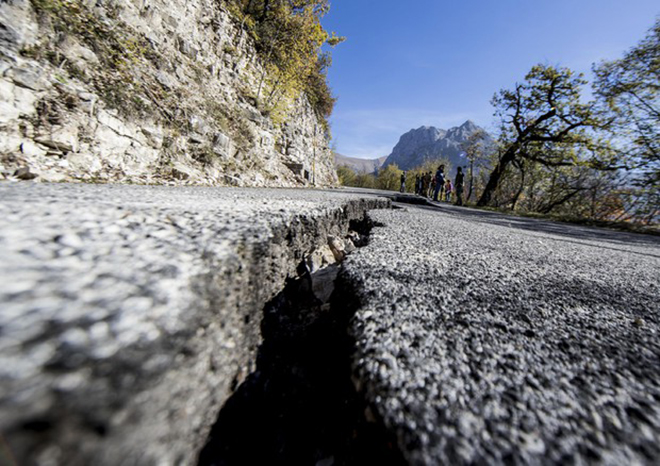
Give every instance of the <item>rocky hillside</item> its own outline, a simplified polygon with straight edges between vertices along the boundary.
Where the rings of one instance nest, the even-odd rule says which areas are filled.
[[[92,2],[83,0],[16,0],[0,2],[0,179],[11,177],[49,181],[78,181],[264,186],[328,185],[337,181],[324,127],[304,96],[284,105],[285,111],[271,114],[258,105],[257,96],[266,76],[252,39],[226,9],[227,3],[210,0],[136,0]]]
[[[395,164],[401,169],[407,170],[422,166],[426,161],[433,160],[446,159],[450,161],[453,167],[464,166],[467,162],[465,158],[463,146],[471,135],[480,130],[479,126],[468,120],[460,126],[445,130],[430,126],[423,126],[417,129],[413,129],[401,136],[399,141],[385,161],[384,166]],[[486,135],[487,140],[491,140],[490,136]]]
[[[336,167],[345,166],[352,169],[357,173],[372,173],[378,170],[382,166],[386,159],[386,156],[374,159],[363,159],[345,156],[336,152],[333,153]]]

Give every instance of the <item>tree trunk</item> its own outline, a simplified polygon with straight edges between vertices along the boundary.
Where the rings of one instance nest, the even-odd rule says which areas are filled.
[[[264,82],[268,69],[267,65],[274,51],[274,46],[279,40],[280,35],[281,31],[281,28],[277,28],[277,33],[274,40],[270,41],[270,48],[265,60],[262,61],[263,70],[262,74],[260,78],[256,100],[258,105]]]
[[[597,185],[592,188],[591,196],[591,200],[590,215],[591,219],[595,219],[596,215],[596,210],[597,190]]]
[[[466,199],[466,203],[470,201],[472,195],[473,189],[473,173],[474,161],[472,158],[470,161],[470,167],[469,184],[470,184],[467,197]]]
[[[256,99],[258,105],[259,101],[264,81],[266,76],[267,70],[265,64],[260,78]]]
[[[512,201],[511,208],[512,211],[515,211],[515,208],[518,201],[524,189],[525,177],[525,172],[523,166],[521,166],[520,169],[521,175],[521,179],[520,186]]]
[[[276,94],[276,93],[280,92],[280,98],[281,96],[281,92],[279,88],[279,86],[283,79],[282,75],[280,73],[277,80],[273,86],[273,88],[268,96],[265,101],[264,107],[267,108],[273,108],[276,106],[270,107],[273,98]],[[279,97],[278,99],[277,103],[278,101],[279,103]]]
[[[476,206],[487,206],[490,202],[493,194],[498,187],[502,176],[504,173],[507,167],[515,158],[516,153],[518,149],[518,145],[514,144],[506,151],[490,175],[489,180]]]

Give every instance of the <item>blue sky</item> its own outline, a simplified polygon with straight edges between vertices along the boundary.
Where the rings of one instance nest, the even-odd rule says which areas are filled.
[[[329,73],[329,82],[338,100],[331,122],[335,148],[344,155],[365,158],[373,158],[388,155],[403,133],[425,124],[447,129],[469,119],[488,129],[493,127],[493,110],[489,102],[494,93],[501,88],[511,88],[536,63],[566,66],[589,76],[592,63],[605,59],[614,59],[641,40],[660,13],[658,0],[473,0],[451,1],[425,0],[331,0],[331,12],[323,20],[325,28],[348,38],[333,50],[333,65]]]

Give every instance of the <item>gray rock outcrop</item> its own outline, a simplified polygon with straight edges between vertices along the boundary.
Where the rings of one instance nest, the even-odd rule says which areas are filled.
[[[324,127],[304,95],[283,105],[275,118],[257,100],[264,70],[251,37],[227,10],[227,2],[204,0],[131,0],[123,2],[102,2],[50,0],[43,2],[15,0],[0,3],[0,177],[11,177],[16,170],[26,167],[42,181],[77,181],[262,186],[333,185],[337,179]]]
[[[482,129],[469,120],[460,126],[445,130],[430,126],[423,126],[417,129],[413,129],[401,136],[399,141],[382,166],[396,164],[400,169],[407,170],[419,167],[428,161],[434,161],[444,159],[448,160],[454,169],[459,166],[466,166],[467,162],[463,146],[472,134]],[[492,140],[486,133],[486,140]]]

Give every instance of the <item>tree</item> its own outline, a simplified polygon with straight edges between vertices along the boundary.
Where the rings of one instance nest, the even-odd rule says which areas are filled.
[[[316,63],[315,68],[308,76],[305,86],[305,92],[312,106],[320,116],[327,120],[330,116],[333,110],[336,100],[331,91],[327,83],[327,71],[331,64],[332,60],[329,53],[325,53],[320,56]]]
[[[372,188],[376,187],[376,177],[370,173],[357,173],[352,169],[346,166],[337,166],[337,172],[340,183],[344,186],[360,187],[365,188]]]
[[[475,168],[478,172],[487,163],[489,156],[494,149],[494,145],[490,143],[487,133],[483,129],[479,129],[471,134],[461,148],[465,151],[469,166],[467,175],[468,179],[468,192],[464,202],[469,202],[474,191],[474,180]]]
[[[583,103],[581,99],[581,91],[586,82],[581,75],[575,75],[570,69],[541,65],[535,65],[525,78],[525,82],[517,84],[514,90],[503,90],[494,96],[492,102],[501,121],[499,141],[502,151],[478,202],[479,207],[488,205],[508,168],[515,162],[520,165],[523,159],[551,167],[585,165],[607,169],[615,169],[614,160],[608,146],[595,137],[592,130],[604,124],[596,115],[593,102]]]
[[[373,174],[367,173],[358,173],[355,179],[355,186],[357,187],[370,188],[374,188],[376,185],[376,178]]]
[[[258,87],[256,99],[264,110],[277,113],[281,111],[280,102],[295,99],[301,92],[305,93],[319,116],[326,119],[330,114],[335,101],[327,84],[326,73],[331,61],[329,53],[322,53],[321,48],[324,44],[335,46],[345,39],[325,31],[320,20],[329,10],[329,0],[234,0],[244,17],[242,24],[248,27],[257,41],[257,45],[264,60],[264,69]]]
[[[642,214],[646,218],[660,210],[660,206],[653,206],[654,202],[658,202],[658,193],[660,189],[660,19],[657,19],[645,38],[637,45],[624,54],[622,59],[601,63],[594,67],[595,80],[593,89],[603,105],[603,110],[607,116],[612,119],[612,124],[609,128],[620,150],[631,156],[633,163],[633,184],[639,188]],[[650,197],[644,198],[644,193],[648,193]]]
[[[346,166],[342,165],[337,167],[337,173],[340,184],[344,186],[356,186],[356,174],[354,170]]]
[[[402,173],[402,169],[401,171],[396,164],[391,164],[379,170],[378,174],[376,178],[376,187],[379,189],[395,191],[399,190],[400,184],[400,177]]]

